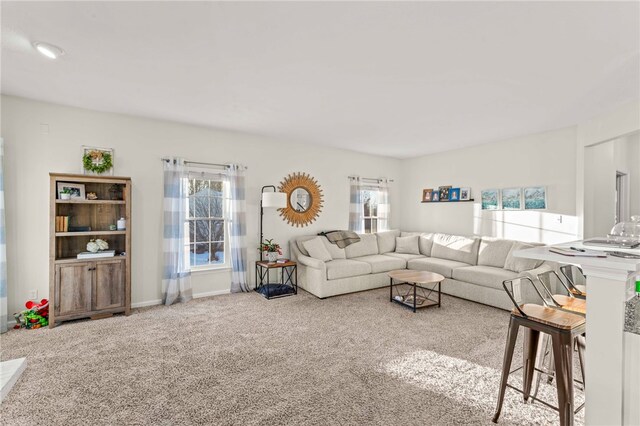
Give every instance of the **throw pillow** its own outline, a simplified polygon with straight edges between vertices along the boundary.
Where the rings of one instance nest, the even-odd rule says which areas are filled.
[[[420,255],[419,246],[419,236],[415,235],[416,236],[396,237],[396,248],[395,253],[411,254],[415,254]]]
[[[544,262],[540,260],[523,258],[514,256],[513,253],[520,250],[536,247],[533,245],[520,242],[515,242],[511,248],[505,262],[504,268],[519,273],[533,269],[541,265]]]
[[[331,256],[320,237],[316,237],[304,242],[303,245],[308,252],[310,257],[326,262],[332,260]]]

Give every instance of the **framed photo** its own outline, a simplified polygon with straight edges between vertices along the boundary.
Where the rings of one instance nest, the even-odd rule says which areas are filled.
[[[460,201],[469,201],[471,198],[471,192],[470,188],[460,188]]]
[[[460,201],[460,188],[451,188],[449,192],[449,201],[453,202],[456,201]]]
[[[113,165],[114,151],[112,148],[104,148],[88,146],[82,146],[82,173],[86,175],[114,175],[114,169]]]
[[[522,188],[506,188],[502,189],[501,198],[502,209],[507,210],[518,210],[522,209]]]
[[[499,207],[499,201],[500,191],[496,189],[490,189],[486,190],[481,190],[481,206],[482,210],[497,210]]]
[[[72,199],[85,199],[85,186],[84,184],[65,182],[57,182],[57,189],[58,199],[66,199],[67,197],[62,194],[69,194],[68,198]]]
[[[422,201],[424,202],[428,202],[432,201],[432,197],[433,189],[423,189]]]
[[[536,209],[547,209],[546,187],[542,186],[537,186],[533,187],[524,187],[524,206],[525,210]]]
[[[438,202],[440,201],[439,192],[438,190],[434,190],[432,193],[432,202]]]
[[[440,187],[439,188],[439,201],[449,201],[449,191],[450,193],[451,186],[442,186]]]

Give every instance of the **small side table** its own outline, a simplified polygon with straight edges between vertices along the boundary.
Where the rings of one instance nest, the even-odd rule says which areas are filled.
[[[255,268],[256,287],[255,291],[261,293],[265,298],[269,299],[288,296],[297,294],[297,263],[292,261],[288,261],[284,263],[270,263],[266,261],[257,261]],[[276,279],[278,270],[281,270],[281,278],[279,283],[270,281],[270,270],[276,270]]]

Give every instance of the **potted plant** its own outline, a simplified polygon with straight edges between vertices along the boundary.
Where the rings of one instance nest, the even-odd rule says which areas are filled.
[[[71,197],[71,191],[69,188],[65,188],[61,190],[60,195],[60,199],[63,200],[69,200]]]
[[[276,262],[278,255],[282,255],[282,250],[279,244],[273,242],[273,239],[266,239],[258,248],[259,251],[264,252],[269,262],[272,263]]]

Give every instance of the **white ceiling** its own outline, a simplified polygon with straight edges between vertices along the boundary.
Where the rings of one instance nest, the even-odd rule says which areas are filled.
[[[322,144],[401,158],[462,147],[572,125],[640,97],[640,2],[520,2],[336,3],[78,2],[2,2],[2,93],[99,110],[152,117],[271,136],[306,143]],[[40,56],[31,46],[32,41],[45,41],[65,48],[67,54],[55,62]]]

